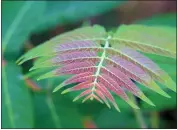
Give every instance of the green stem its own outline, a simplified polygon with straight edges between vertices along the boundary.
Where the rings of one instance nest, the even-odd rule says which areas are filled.
[[[49,92],[51,87],[51,83],[52,85],[51,81],[47,80],[47,90],[48,88],[47,92],[48,91],[47,95],[47,99],[46,99],[48,107],[49,107],[51,114],[53,120],[56,127],[57,128],[61,128],[61,125],[60,120],[57,114],[56,107],[55,109],[54,101],[53,101],[51,93]]]
[[[9,123],[13,129],[14,128],[16,127],[15,124],[14,120],[14,116],[12,108],[12,103],[10,99],[10,96],[8,88],[8,83],[6,75],[6,70],[4,66],[2,69],[2,76],[3,80],[2,78],[4,85],[3,83],[3,87],[2,92],[3,90],[5,97],[4,95],[5,104],[7,108],[7,112],[8,112],[7,116],[9,116]]]
[[[157,112],[155,111],[154,111],[150,113],[151,115],[151,128],[158,128],[159,124],[159,117]]]
[[[137,121],[140,126],[140,128],[147,128],[147,127],[142,114],[140,109],[133,109],[133,111],[136,117]],[[138,106],[137,102],[134,96],[135,95],[130,94],[130,96],[131,100],[135,103],[134,104]]]
[[[92,89],[92,95],[95,90],[95,85],[97,81],[97,79],[100,73],[104,60],[106,56],[106,50],[109,46],[109,40],[111,37],[112,36],[108,36],[105,42],[104,50],[103,51],[100,61],[98,65],[97,70],[95,74],[95,78],[96,77],[94,81],[94,85]],[[92,97],[91,99],[93,99]]]

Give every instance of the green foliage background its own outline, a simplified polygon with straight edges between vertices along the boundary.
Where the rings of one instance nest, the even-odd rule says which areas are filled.
[[[100,15],[112,10],[122,5],[126,1],[112,2],[94,2],[90,1],[84,2],[66,1],[62,2],[36,1],[2,1],[2,53],[5,64],[2,64],[2,128],[85,128],[84,124],[87,117],[99,128],[139,128],[132,110],[127,104],[118,98],[115,97],[122,111],[123,112],[119,113],[113,109],[109,109],[98,102],[89,102],[82,104],[79,102],[72,103],[72,98],[76,93],[64,95],[61,95],[60,92],[52,93],[53,88],[63,80],[67,78],[67,77],[54,78],[37,82],[31,78],[30,81],[35,83],[41,90],[37,91],[31,89],[29,84],[23,79],[23,70],[29,67],[26,66],[17,66],[15,62],[18,57],[23,53],[22,51],[24,44],[29,38],[30,35],[37,32],[42,32],[58,25],[62,26],[89,19],[90,17]],[[147,116],[144,116],[147,126],[151,128],[151,112],[158,112],[169,109],[174,109],[176,106],[176,94],[170,91],[169,94],[172,98],[170,100],[144,88],[145,93],[156,105],[156,107],[152,107],[142,102],[140,103],[141,111]],[[176,13],[166,14],[156,15],[150,18],[136,21],[135,23],[153,26],[157,25],[170,26],[176,27]],[[145,54],[162,67],[166,71],[167,71],[172,78],[176,81],[176,60],[164,58],[159,56],[149,55]],[[163,120],[159,118],[160,126],[158,127],[163,127]],[[35,79],[35,75],[31,77]]]

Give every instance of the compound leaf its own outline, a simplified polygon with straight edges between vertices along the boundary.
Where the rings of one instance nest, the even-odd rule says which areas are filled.
[[[62,94],[69,92],[76,91],[83,91],[73,100],[75,101],[83,97],[84,97],[83,102],[87,101],[89,99],[91,100],[96,99],[101,103],[105,103],[109,108],[111,107],[110,102],[119,112],[120,110],[115,101],[112,95],[114,93],[135,109],[139,109],[129,98],[126,93],[129,92],[138,97],[150,105],[155,106],[150,99],[147,98],[141,90],[133,81],[137,82],[158,93],[166,97],[170,98],[170,96],[158,86],[157,82],[163,84],[168,88],[176,92],[176,86],[175,82],[171,79],[169,75],[150,59],[145,56],[136,50],[143,50],[143,51],[147,49],[149,53],[153,53],[161,55],[169,56],[174,58],[175,51],[171,48],[165,49],[163,45],[159,45],[159,47],[148,44],[144,43],[141,44],[143,38],[137,33],[137,41],[140,40],[140,42],[130,45],[130,43],[126,44],[119,42],[115,45],[115,39],[116,33],[112,36],[106,32],[104,28],[100,26],[96,25],[92,27],[86,27],[80,28],[56,37],[37,47],[27,53],[20,58],[17,62],[21,64],[26,61],[33,58],[38,58],[31,69],[44,69],[47,67],[56,67],[53,70],[45,74],[41,75],[38,79],[39,80],[52,77],[56,77],[66,75],[70,75],[71,77],[64,81],[55,88],[54,93],[60,89],[64,89],[67,85],[75,83],[77,84],[75,86],[64,90]],[[127,35],[127,28],[132,29],[132,28],[136,29],[145,28],[144,34],[146,34],[146,31],[157,29],[162,29],[159,33],[164,33],[164,28],[159,28],[157,27],[153,28],[146,26],[134,25],[120,27],[120,33],[123,27],[126,33],[119,34],[122,36]],[[174,39],[172,35],[171,40],[173,41]],[[169,31],[169,35],[171,36],[171,31]],[[131,42],[132,37],[129,37]],[[141,49],[144,47],[145,49]]]

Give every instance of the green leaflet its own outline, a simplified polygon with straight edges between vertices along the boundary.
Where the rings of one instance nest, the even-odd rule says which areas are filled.
[[[142,52],[156,54],[174,58],[176,57],[176,29],[172,27],[164,26],[150,26],[138,25],[134,24],[136,25],[123,25],[119,27],[117,31],[114,35],[112,43],[112,47],[118,48],[119,43],[121,45],[122,45],[138,50]]]
[[[173,59],[168,57],[158,56],[160,55],[155,55],[151,54],[143,53],[143,55],[148,57],[156,63],[159,64],[161,64],[159,63],[163,64],[176,65],[176,59]]]
[[[15,65],[16,64],[11,63],[7,63],[2,69],[2,128],[33,128],[34,125],[33,120],[33,110],[32,103],[29,91],[23,80],[21,79],[22,75],[20,71],[20,68]]]

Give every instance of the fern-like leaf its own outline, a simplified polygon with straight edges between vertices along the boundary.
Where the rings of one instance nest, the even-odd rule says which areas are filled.
[[[106,104],[110,109],[112,104],[119,112],[120,110],[112,94],[114,93],[131,106],[136,109],[140,109],[128,98],[127,92],[129,92],[151,105],[155,106],[136,85],[132,80],[133,80],[162,95],[169,98],[170,96],[158,86],[156,82],[162,83],[168,88],[176,92],[176,85],[172,79],[157,65],[150,59],[135,50],[171,57],[174,58],[176,53],[171,45],[166,48],[167,42],[174,42],[174,36],[169,34],[173,29],[169,28],[155,27],[151,27],[139,25],[125,26],[126,25],[121,26],[115,34],[111,35],[106,32],[103,27],[96,25],[97,26],[80,28],[56,37],[37,47],[27,53],[20,58],[17,63],[21,64],[26,61],[33,58],[37,58],[33,67],[29,70],[40,69],[47,67],[55,66],[56,68],[50,72],[40,76],[38,80],[55,76],[70,75],[72,76],[58,85],[53,91],[54,93],[67,85],[74,83],[78,84],[70,88],[64,89],[63,94],[70,92],[81,90],[82,91],[73,101],[83,98],[83,102],[95,99],[100,102]],[[155,32],[150,33],[150,30],[154,30],[162,35],[169,35],[169,39],[163,40],[161,41]],[[146,39],[145,35],[151,36],[155,38],[154,40]],[[152,44],[157,41],[157,44]],[[136,31],[137,28],[140,32]]]

